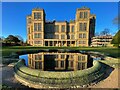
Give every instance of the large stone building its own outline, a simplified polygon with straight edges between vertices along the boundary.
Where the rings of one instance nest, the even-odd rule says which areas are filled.
[[[43,9],[37,8],[36,8],[32,10],[32,14],[27,16],[27,35],[28,39],[27,41],[30,45],[35,46],[89,46],[91,42],[91,38],[94,36],[95,28],[95,24],[96,16],[94,14],[90,14],[90,9],[85,7],[84,7],[77,9],[76,14],[76,19],[69,22],[65,21],[49,21],[49,22],[45,20],[45,11]],[[63,15],[65,14],[60,14]]]

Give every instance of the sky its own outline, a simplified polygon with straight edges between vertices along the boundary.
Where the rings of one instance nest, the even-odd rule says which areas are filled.
[[[91,14],[95,14],[96,16],[96,23],[95,32],[100,32],[104,30],[106,28],[110,29],[110,33],[113,34],[115,34],[116,33],[118,29],[117,25],[114,25],[112,22],[114,18],[118,16],[118,3],[116,2],[3,2],[2,5],[2,36],[7,37],[9,35],[18,35],[22,37],[23,37],[24,41],[25,41],[27,37],[26,22],[26,16],[30,14],[31,14],[32,9],[37,7],[42,8],[45,10],[46,16],[46,20],[50,20],[63,21],[65,20],[70,21],[71,19],[73,20],[75,19],[76,9],[85,6],[90,8],[91,12]]]

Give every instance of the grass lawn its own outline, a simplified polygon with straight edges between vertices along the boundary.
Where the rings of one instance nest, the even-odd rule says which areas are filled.
[[[28,50],[32,50],[47,49],[72,49],[77,50],[92,51],[101,52],[107,55],[109,55],[113,57],[120,58],[120,48],[105,47],[40,47],[26,46],[12,46],[8,47],[2,47],[2,56],[7,56],[11,54],[13,52],[21,51]]]

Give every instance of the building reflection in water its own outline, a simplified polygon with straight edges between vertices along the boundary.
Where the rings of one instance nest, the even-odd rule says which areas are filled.
[[[28,54],[28,67],[35,69],[38,69],[44,71],[69,71],[82,70],[92,66],[92,58],[90,58],[90,56],[85,54],[77,53],[56,53],[58,52],[54,53],[50,53],[42,52],[43,53],[32,54]]]

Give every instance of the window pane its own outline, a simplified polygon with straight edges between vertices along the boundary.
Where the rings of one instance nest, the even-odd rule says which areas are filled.
[[[41,33],[38,33],[38,38],[41,38]]]
[[[85,69],[85,63],[82,63],[82,69]]]
[[[71,39],[75,39],[73,34],[72,36],[71,34]]]
[[[74,32],[74,26],[71,27],[71,32]]]
[[[88,14],[88,12],[84,12],[84,18],[87,18]]]
[[[81,56],[78,56],[78,61],[81,61]]]
[[[65,39],[65,35],[61,35],[61,39]]]
[[[79,27],[79,31],[82,31],[82,23],[80,23]]]
[[[38,31],[41,31],[41,23],[38,23]]]
[[[86,31],[87,29],[87,23],[84,23],[84,29],[82,30]]]
[[[42,62],[39,62],[39,69],[42,69]]]
[[[62,25],[61,32],[65,32],[65,25]]]
[[[35,69],[39,69],[39,62],[35,62]]]
[[[64,67],[64,61],[61,61],[61,67]]]
[[[80,18],[83,18],[83,12],[80,12]]]
[[[37,13],[37,19],[41,19],[41,13]]]
[[[59,32],[59,25],[56,25],[55,28],[55,32]]]
[[[58,61],[56,61],[55,64],[56,67],[58,67]]]
[[[64,59],[65,57],[65,55],[61,55],[61,59]]]
[[[71,67],[73,67],[73,61],[71,61]]]
[[[81,68],[81,62],[78,62],[78,70],[82,69]]]
[[[82,61],[85,61],[85,56],[82,56]]]
[[[59,35],[55,35],[55,39],[59,39]]]
[[[37,13],[34,13],[34,19],[37,19]]]
[[[84,38],[86,38],[86,34],[84,32],[83,37]]]
[[[79,34],[79,38],[82,38],[82,34]]]
[[[34,23],[34,31],[37,31],[37,23]]]

